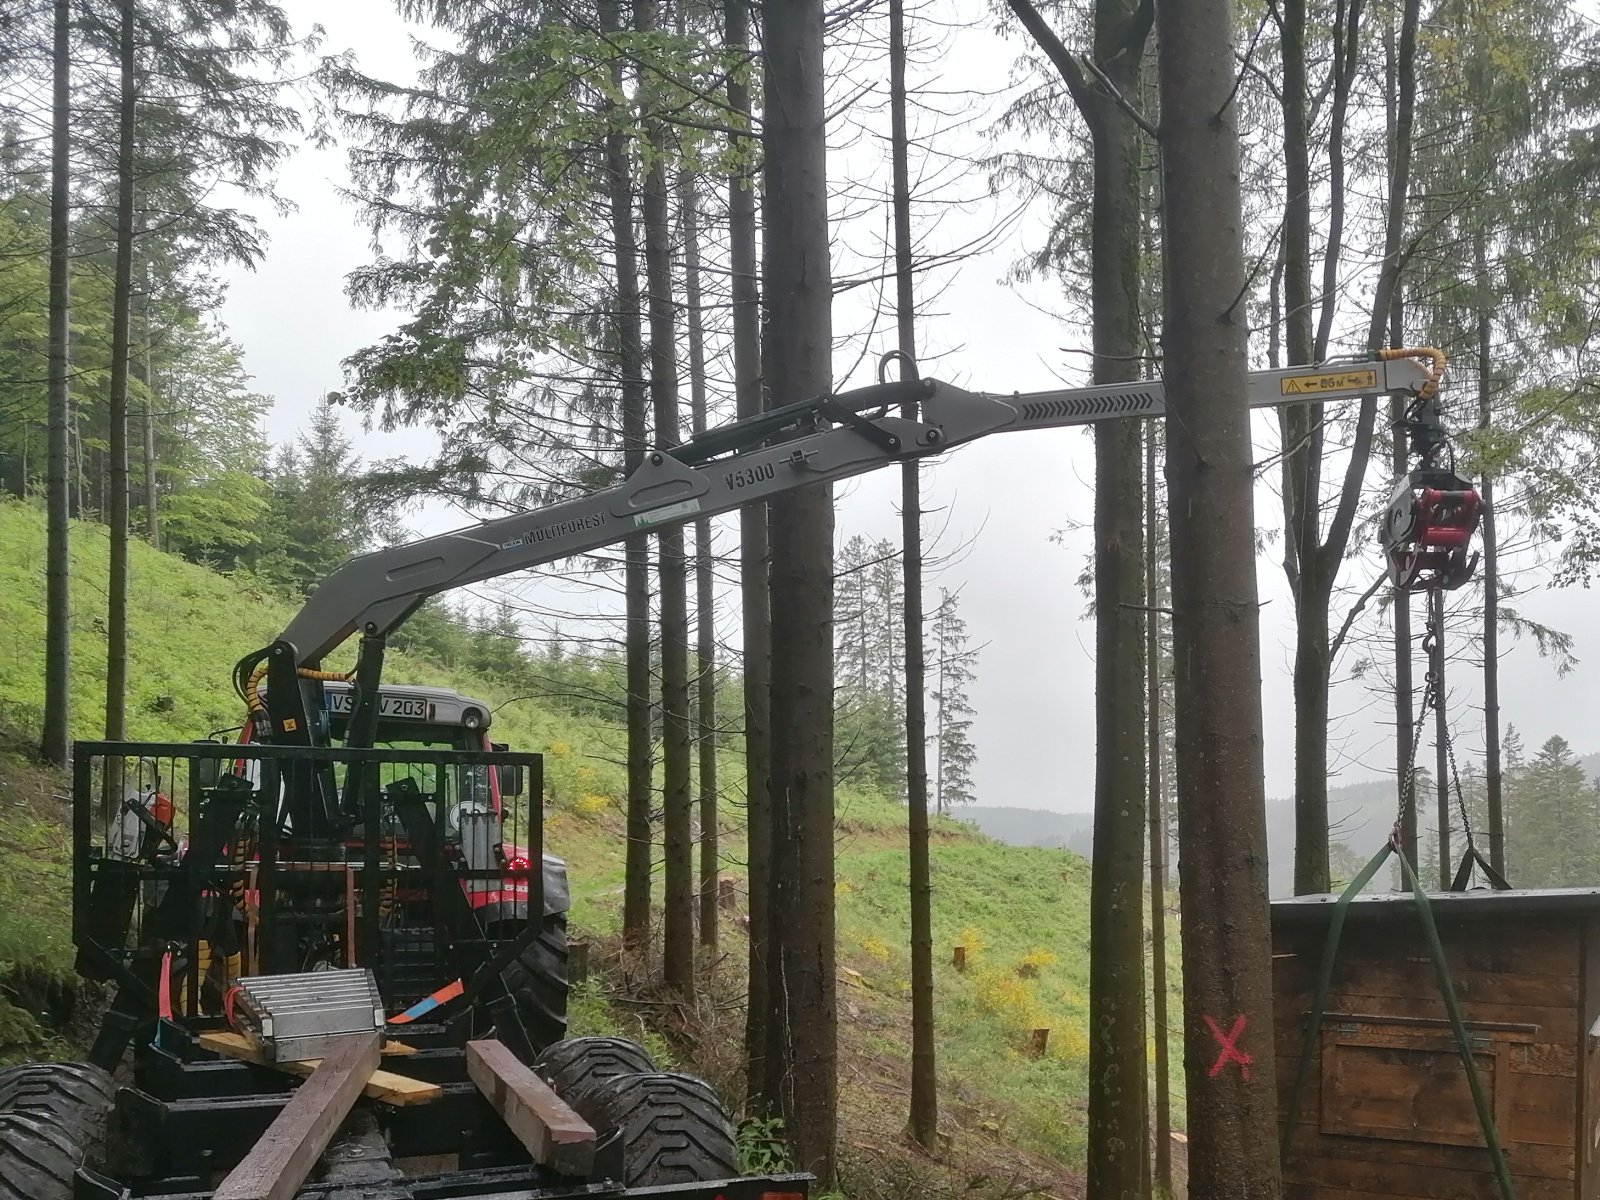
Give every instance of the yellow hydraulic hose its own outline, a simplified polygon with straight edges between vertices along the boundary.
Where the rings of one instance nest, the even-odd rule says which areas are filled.
[[[259,696],[259,685],[269,671],[267,665],[263,663],[253,670],[246,682],[244,690],[247,709],[252,713],[265,712],[265,705]],[[348,682],[353,678],[353,673],[322,671],[299,667],[296,672],[299,677],[327,682],[331,681]]]
[[[244,693],[248,711],[252,713],[265,712],[265,704],[259,699],[259,684],[266,676],[268,669],[267,664],[263,662],[252,671],[245,684]]]
[[[1418,394],[1424,399],[1430,399],[1436,394],[1445,372],[1447,359],[1443,351],[1434,347],[1401,347],[1381,349],[1377,352],[1377,358],[1381,361],[1390,361],[1409,358],[1427,361],[1428,366],[1428,378]]]

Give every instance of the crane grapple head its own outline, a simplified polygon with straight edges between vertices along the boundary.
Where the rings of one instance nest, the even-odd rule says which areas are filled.
[[[1435,470],[1419,470],[1402,477],[1397,483],[1384,517],[1381,533],[1390,581],[1399,589],[1416,593],[1434,588],[1453,590],[1471,580],[1480,556],[1470,547],[1482,517],[1483,502],[1475,487],[1452,473]]]

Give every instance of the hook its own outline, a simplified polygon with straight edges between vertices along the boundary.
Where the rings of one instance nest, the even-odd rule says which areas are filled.
[[[897,361],[902,364],[901,381],[916,381],[920,379],[916,360],[908,353],[897,349],[886,352],[879,358],[878,379],[880,384],[890,382],[886,375],[889,363]]]

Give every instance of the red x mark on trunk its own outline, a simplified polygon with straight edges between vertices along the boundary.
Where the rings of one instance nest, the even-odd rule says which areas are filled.
[[[1241,1013],[1234,1020],[1230,1031],[1225,1035],[1212,1016],[1206,1015],[1202,1018],[1221,1048],[1217,1059],[1208,1072],[1208,1077],[1216,1077],[1228,1063],[1235,1062],[1240,1065],[1242,1077],[1248,1081],[1252,1059],[1248,1053],[1238,1048],[1237,1043],[1247,1024],[1247,1017]]]

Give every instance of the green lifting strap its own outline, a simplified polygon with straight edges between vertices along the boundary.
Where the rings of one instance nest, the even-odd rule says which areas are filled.
[[[1492,1113],[1474,1062],[1471,1042],[1461,1013],[1428,897],[1408,859],[1401,854],[1402,867],[1416,899],[1418,911],[1433,960],[1439,988],[1454,1035],[1494,1169],[1502,1200],[1514,1200],[1514,1190],[1509,1170],[1499,1140]]]
[[[1467,891],[1474,865],[1481,869],[1493,889],[1499,891],[1511,890],[1511,886],[1501,873],[1497,871],[1489,861],[1484,858],[1471,838],[1469,829],[1468,843],[1450,887],[1451,892]]]
[[[1314,1048],[1318,1046],[1340,940],[1351,901],[1363,890],[1393,851],[1392,843],[1385,842],[1384,846],[1365,866],[1342,892],[1334,906],[1312,1002],[1308,1024],[1286,1113],[1280,1148],[1280,1159],[1286,1163],[1290,1156],[1290,1149],[1313,1059]]]
[[[1408,859],[1401,853],[1402,869],[1411,887],[1436,974],[1436,978],[1491,1159],[1501,1200],[1515,1200],[1514,1188],[1491,1112],[1473,1057],[1472,1043],[1463,1020],[1429,901]],[[1318,1047],[1341,936],[1350,905],[1396,848],[1388,841],[1340,894],[1335,904],[1324,949],[1294,1083],[1288,1099],[1280,1145],[1280,1159],[1287,1164],[1314,1053]]]

